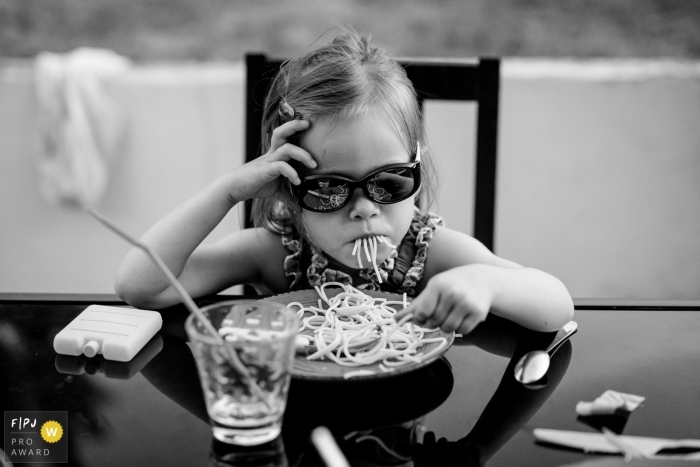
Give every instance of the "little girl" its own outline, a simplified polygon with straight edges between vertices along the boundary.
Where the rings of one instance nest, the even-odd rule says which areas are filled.
[[[416,323],[464,334],[471,332],[490,312],[537,331],[554,331],[573,318],[573,306],[569,293],[559,280],[541,271],[524,267],[494,255],[473,237],[444,227],[439,217],[427,211],[432,192],[430,156],[415,92],[402,67],[356,32],[346,32],[329,43],[285,63],[273,81],[265,103],[262,156],[222,176],[157,223],[142,237],[160,256],[193,297],[212,294],[237,284],[251,284],[260,294],[275,294],[312,287],[331,281],[353,284],[356,288],[406,293],[415,299],[397,318],[412,312]],[[135,307],[160,308],[179,303],[180,297],[142,250],[132,249],[120,265],[115,284],[116,294]],[[214,245],[199,245],[235,204],[253,198],[255,228],[235,232]]]

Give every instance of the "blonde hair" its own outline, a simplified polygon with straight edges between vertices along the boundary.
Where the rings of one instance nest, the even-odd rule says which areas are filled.
[[[262,125],[262,152],[266,153],[270,147],[272,132],[279,124],[278,109],[282,99],[286,100],[303,118],[315,121],[322,119],[340,120],[344,118],[375,113],[382,116],[394,125],[408,152],[413,154],[419,141],[421,146],[421,170],[422,186],[416,201],[417,206],[424,211],[431,205],[435,186],[435,174],[432,167],[429,148],[425,141],[422,117],[414,88],[401,65],[386,55],[382,49],[372,45],[370,36],[362,35],[351,29],[343,28],[343,33],[335,37],[329,44],[318,47],[284,62],[271,84],[265,101]],[[304,232],[298,205],[287,205],[275,199],[254,199],[253,208],[254,225],[279,233],[285,231],[293,224],[303,236]]]

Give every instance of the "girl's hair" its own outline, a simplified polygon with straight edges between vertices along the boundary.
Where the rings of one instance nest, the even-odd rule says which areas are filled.
[[[329,44],[321,46],[284,62],[271,84],[265,101],[262,125],[262,154],[269,150],[273,130],[279,125],[278,110],[281,100],[285,99],[303,118],[315,121],[322,119],[339,120],[343,118],[377,113],[392,123],[409,153],[413,154],[419,141],[421,145],[422,186],[416,201],[417,206],[424,211],[431,205],[435,184],[435,176],[424,132],[422,118],[415,91],[402,66],[387,56],[383,50],[371,44],[371,38],[360,34],[353,30],[344,28],[343,33],[334,38]],[[293,224],[303,236],[305,230],[301,222],[300,209],[297,205],[286,204],[271,198],[253,200],[253,224],[278,233],[285,231]]]

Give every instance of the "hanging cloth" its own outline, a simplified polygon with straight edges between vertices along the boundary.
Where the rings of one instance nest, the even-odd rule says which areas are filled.
[[[79,48],[67,54],[42,52],[35,59],[35,89],[38,108],[37,123],[38,143],[36,163],[39,174],[39,186],[44,199],[52,205],[62,204],[84,206],[96,205],[101,199],[107,187],[109,164],[116,156],[124,137],[125,121],[123,113],[108,93],[107,83],[130,68],[131,61],[109,50],[86,48]]]

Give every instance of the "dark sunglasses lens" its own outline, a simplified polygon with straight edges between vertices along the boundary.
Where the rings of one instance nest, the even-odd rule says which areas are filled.
[[[326,211],[335,210],[343,206],[347,201],[350,191],[345,181],[328,178],[320,178],[303,182],[301,187],[303,194],[301,201],[304,206],[313,211]]]
[[[402,167],[383,170],[371,177],[367,182],[367,187],[372,198],[379,203],[391,203],[400,201],[406,198],[412,194],[417,182],[414,177],[414,173],[410,168]]]

